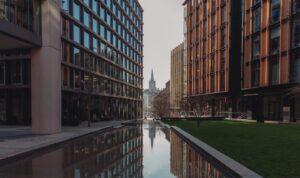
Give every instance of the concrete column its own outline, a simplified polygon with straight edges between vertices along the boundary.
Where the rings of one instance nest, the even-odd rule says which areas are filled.
[[[33,49],[31,53],[31,78],[32,116],[32,131],[36,134],[53,134],[61,131],[61,22],[60,5],[59,0],[41,0],[41,16],[42,46],[41,48]]]

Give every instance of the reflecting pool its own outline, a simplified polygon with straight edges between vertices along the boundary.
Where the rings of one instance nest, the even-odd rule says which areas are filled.
[[[34,154],[27,158],[0,167],[0,177],[15,178],[32,177],[36,178],[43,177],[70,177],[78,178],[83,177],[116,178],[154,178],[158,177],[165,178],[170,178],[175,177],[182,178],[189,177],[193,178],[204,177],[232,177],[223,169],[206,156],[195,149],[174,132],[153,121],[145,121],[141,126],[132,126],[106,131],[106,132],[88,136],[75,140],[55,148],[50,148],[49,150]]]

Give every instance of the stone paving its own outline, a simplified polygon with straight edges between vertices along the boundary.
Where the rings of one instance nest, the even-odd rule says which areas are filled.
[[[0,163],[10,159],[12,159],[32,153],[32,152],[52,145],[57,144],[76,138],[89,134],[108,128],[117,128],[122,126],[122,122],[123,123],[128,121],[109,121],[105,122],[93,123],[92,122],[91,127],[87,127],[87,123],[82,124],[78,127],[63,127],[61,133],[50,135],[32,135],[30,127],[24,127],[14,126],[16,127],[2,126],[0,128]]]

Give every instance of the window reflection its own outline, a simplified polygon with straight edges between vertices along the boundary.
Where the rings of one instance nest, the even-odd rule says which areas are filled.
[[[0,3],[0,19],[9,21],[10,22],[35,33],[40,34],[40,1],[38,0],[1,0]]]
[[[74,25],[73,28],[73,40],[78,43],[82,43],[81,42],[80,36],[81,38],[80,32],[80,28],[78,26]]]
[[[75,2],[73,4],[73,17],[78,20],[80,21],[80,9],[79,5]]]

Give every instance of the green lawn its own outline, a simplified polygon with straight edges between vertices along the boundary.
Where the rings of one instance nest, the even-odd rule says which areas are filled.
[[[213,147],[246,166],[252,170],[265,177],[300,177],[300,125],[282,124],[264,124],[248,123],[225,121],[206,121],[202,122],[199,128],[195,121],[164,121],[168,124],[177,126],[188,132]]]

